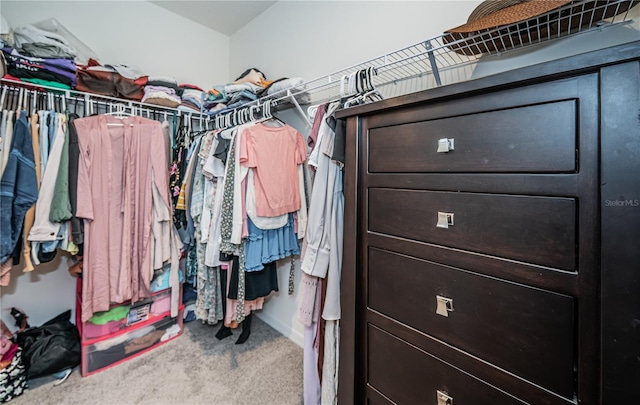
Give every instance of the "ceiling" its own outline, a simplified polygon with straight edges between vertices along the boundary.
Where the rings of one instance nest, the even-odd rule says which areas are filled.
[[[230,1],[216,1],[170,0],[152,0],[150,2],[184,17],[195,22],[219,32],[227,36],[231,36],[248,23],[275,3],[277,1],[246,1],[242,0]]]

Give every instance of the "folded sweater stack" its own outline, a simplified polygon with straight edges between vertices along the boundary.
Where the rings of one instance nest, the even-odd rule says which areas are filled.
[[[73,60],[58,58],[44,58],[30,57],[22,54],[13,48],[5,47],[2,52],[6,62],[7,73],[15,79],[35,84],[44,85],[65,89],[75,88],[76,84],[76,66]]]
[[[141,102],[174,108],[177,107],[181,104],[181,100],[178,94],[179,88],[175,79],[174,78],[158,76],[150,76],[144,90],[144,95]]]
[[[203,104],[204,90],[194,85],[186,84],[182,84],[180,87],[181,104],[177,107],[182,111],[187,112],[201,112]]]

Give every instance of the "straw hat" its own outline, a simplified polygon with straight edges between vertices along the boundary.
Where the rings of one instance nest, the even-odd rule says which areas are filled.
[[[488,0],[483,2],[471,13],[466,24],[445,31],[444,42],[457,53],[469,55],[506,50],[522,44],[539,42],[547,38],[565,35],[587,25],[592,24],[624,12],[636,5],[639,1],[620,0],[606,1],[552,0]],[[574,5],[571,7],[562,7],[570,4]]]

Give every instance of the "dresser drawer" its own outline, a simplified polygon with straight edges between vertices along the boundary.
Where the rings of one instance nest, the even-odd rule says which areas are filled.
[[[561,198],[425,191],[370,188],[368,194],[369,213],[368,222],[370,231],[521,261],[571,271],[576,270],[576,201],[570,198]],[[439,212],[453,215],[453,224],[446,229],[437,226]]]
[[[452,398],[452,403],[456,405],[502,405],[521,404],[525,403],[457,369],[429,354],[372,325],[368,325],[367,333],[368,349],[368,361],[367,378],[368,384],[399,405],[408,404],[440,405],[437,397],[440,392]]]
[[[513,283],[450,267],[370,247],[368,255],[368,307],[413,328],[435,337],[514,374],[568,398],[573,396],[574,338],[574,301],[572,297]],[[437,313],[438,297],[442,297],[440,311],[443,315]],[[451,300],[449,311],[445,299]]]
[[[512,172],[545,173],[572,172],[576,171],[576,143],[578,128],[576,100],[565,100],[549,103],[466,115],[371,129],[368,135],[369,161],[369,171],[374,173],[381,172]],[[454,149],[446,153],[438,152],[438,140],[453,139]]]

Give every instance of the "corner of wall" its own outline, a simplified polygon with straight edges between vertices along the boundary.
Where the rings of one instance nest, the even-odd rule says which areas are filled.
[[[303,334],[299,331],[293,329],[292,325],[284,322],[278,317],[269,312],[264,312],[256,312],[256,316],[300,347],[304,347],[304,338]]]

